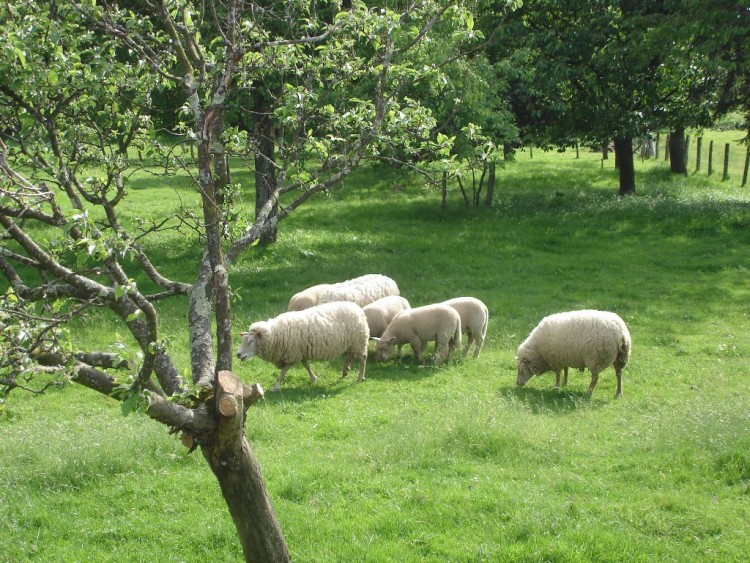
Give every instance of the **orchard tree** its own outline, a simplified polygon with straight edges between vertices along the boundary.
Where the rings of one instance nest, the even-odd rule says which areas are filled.
[[[675,129],[704,126],[710,123],[717,98],[716,93],[721,71],[711,65],[707,57],[692,48],[694,36],[681,14],[679,2],[659,2],[607,0],[529,0],[512,16],[495,44],[495,50],[525,64],[526,72],[518,74],[514,99],[523,116],[521,125],[540,142],[567,146],[578,140],[597,146],[613,139],[620,179],[620,194],[634,193],[636,189],[633,156],[633,142],[654,130],[665,126]],[[503,49],[503,45],[513,45],[512,49]]]
[[[254,453],[245,436],[245,410],[264,393],[259,386],[242,384],[232,372],[233,334],[229,273],[239,257],[309,199],[340,186],[344,178],[364,160],[397,148],[409,155],[451,150],[435,143],[435,120],[425,107],[404,93],[426,72],[439,81],[445,61],[414,56],[439,28],[442,42],[452,41],[451,58],[461,51],[464,40],[471,40],[471,13],[459,2],[405,2],[397,12],[386,8],[370,9],[362,2],[252,3],[239,0],[201,2],[157,0],[145,2],[86,0],[5,3],[0,9],[0,219],[0,268],[7,283],[0,307],[0,389],[4,394],[22,388],[40,392],[57,374],[121,402],[124,411],[139,410],[181,436],[190,449],[199,449],[217,478],[248,560],[288,561],[289,553]],[[191,181],[198,203],[183,202],[177,214],[136,219],[128,212],[128,177],[141,164],[138,155],[159,164],[160,174],[179,174]],[[164,230],[192,229],[202,245],[202,258],[180,279],[169,278],[150,241]],[[149,113],[154,93],[179,88],[185,101],[181,133],[194,148],[195,158],[157,136]],[[124,337],[113,333],[109,344],[122,346],[128,352],[116,354],[77,338],[70,321],[92,310],[113,316],[122,325]],[[160,300],[183,301],[190,344],[190,366],[181,366],[158,316]],[[258,168],[258,155],[272,172],[263,205],[243,215],[243,203],[253,193],[232,182],[232,166],[239,161]],[[270,96],[264,110],[244,130],[228,120],[228,107],[247,94]]]

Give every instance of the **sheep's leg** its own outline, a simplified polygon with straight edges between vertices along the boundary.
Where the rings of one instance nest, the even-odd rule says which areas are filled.
[[[317,381],[317,377],[312,370],[310,366],[309,362],[307,359],[303,360],[302,359],[302,364],[306,369],[311,379],[311,382],[314,383]]]
[[[474,358],[478,358],[482,349],[484,341],[484,337],[481,333],[476,335],[475,339],[475,343],[476,347],[474,351]]]
[[[463,357],[465,358],[468,354],[469,350],[474,342],[475,340],[474,336],[472,332],[467,332],[468,337],[466,346],[465,347],[463,353]],[[477,356],[476,352],[475,354],[475,358]]]
[[[564,368],[564,372],[563,387],[564,387],[568,385],[568,382],[569,368],[567,367]]]
[[[409,342],[416,357],[420,365],[424,364],[424,354],[426,347],[427,342],[423,344],[419,338],[415,337]]]
[[[435,345],[435,349],[433,362],[435,366],[439,366],[442,362],[444,358],[450,355],[451,349],[450,340],[447,345],[445,341],[437,340]]]
[[[360,363],[359,376],[358,381],[362,382],[365,378],[365,373],[367,358],[367,353],[365,353],[361,355],[360,359]]]
[[[354,353],[352,351],[352,353],[348,355],[344,363],[343,368],[342,375],[342,379],[346,377],[348,374],[349,369],[354,357]]]
[[[622,366],[614,365],[617,379],[617,387],[616,391],[615,398],[622,397]]]
[[[286,374],[292,365],[293,364],[287,364],[282,366],[281,370],[280,375],[276,382],[271,390],[272,392],[276,392],[280,391],[282,383],[284,382]]]
[[[598,381],[598,372],[594,371],[592,371],[592,376],[591,381],[588,392],[589,396],[591,396],[592,395]]]
[[[561,371],[558,369],[559,370],[555,370],[556,379],[555,382],[555,389],[559,391],[561,387],[560,386],[560,375]]]

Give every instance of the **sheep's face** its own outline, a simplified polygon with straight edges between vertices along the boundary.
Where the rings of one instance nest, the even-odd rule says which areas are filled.
[[[518,363],[517,376],[517,385],[522,386],[534,375],[529,360],[525,359],[517,359]]]
[[[240,346],[236,357],[243,361],[250,359],[258,354],[257,350],[260,334],[255,331],[242,333]]]
[[[396,337],[393,337],[386,340],[386,339],[381,338],[377,343],[374,357],[375,361],[384,361],[388,359],[393,352],[394,347],[396,343]]]

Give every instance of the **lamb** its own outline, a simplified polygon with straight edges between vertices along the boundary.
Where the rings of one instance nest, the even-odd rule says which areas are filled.
[[[317,382],[317,376],[313,373],[308,360],[331,360],[343,354],[348,354],[343,367],[342,378],[346,376],[355,355],[360,357],[359,381],[364,381],[368,350],[369,330],[364,312],[357,304],[346,302],[337,302],[316,306],[300,311],[283,313],[272,319],[253,323],[247,332],[243,333],[237,357],[243,361],[257,356],[281,369],[280,375],[271,391],[279,391],[287,372],[293,364],[301,362],[308,372],[313,383]]]
[[[468,334],[468,341],[462,355],[466,357],[473,342],[477,342],[474,352],[475,359],[479,356],[485,339],[488,326],[489,313],[486,305],[479,299],[472,297],[458,297],[442,302],[444,304],[456,309],[461,318],[462,332]]]
[[[404,310],[411,308],[409,301],[400,295],[388,295],[364,306],[363,310],[367,318],[371,338],[381,336],[392,319],[396,314]]]
[[[616,397],[622,396],[622,370],[629,361],[632,344],[630,333],[624,321],[615,313],[595,310],[583,310],[553,314],[544,318],[518,348],[517,357],[517,384],[522,387],[532,376],[555,370],[558,387],[560,371],[565,369],[567,381],[567,368],[590,369],[592,376],[588,392],[592,394],[597,383],[599,373],[613,364],[617,379]]]
[[[300,311],[316,305],[321,294],[322,293],[330,288],[332,284],[319,284],[308,288],[293,295],[289,302],[287,311]]]
[[[362,307],[379,299],[391,295],[399,295],[399,289],[395,281],[388,277],[380,274],[368,274],[359,277],[332,285],[326,291],[322,292],[318,300],[318,304],[328,303],[338,301],[350,301],[355,303]]]
[[[429,341],[435,341],[434,365],[440,365],[444,358],[449,357],[456,346],[461,347],[461,319],[457,311],[452,307],[441,304],[433,304],[405,310],[397,314],[391,321],[382,335],[377,341],[375,356],[376,362],[388,359],[392,353],[395,345],[409,343],[420,364],[424,364],[424,353]]]

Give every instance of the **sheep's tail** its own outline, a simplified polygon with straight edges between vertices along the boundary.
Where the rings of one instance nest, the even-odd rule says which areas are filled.
[[[615,361],[619,366],[624,367],[628,363],[630,356],[632,343],[630,339],[627,334],[621,334],[617,357]]]

